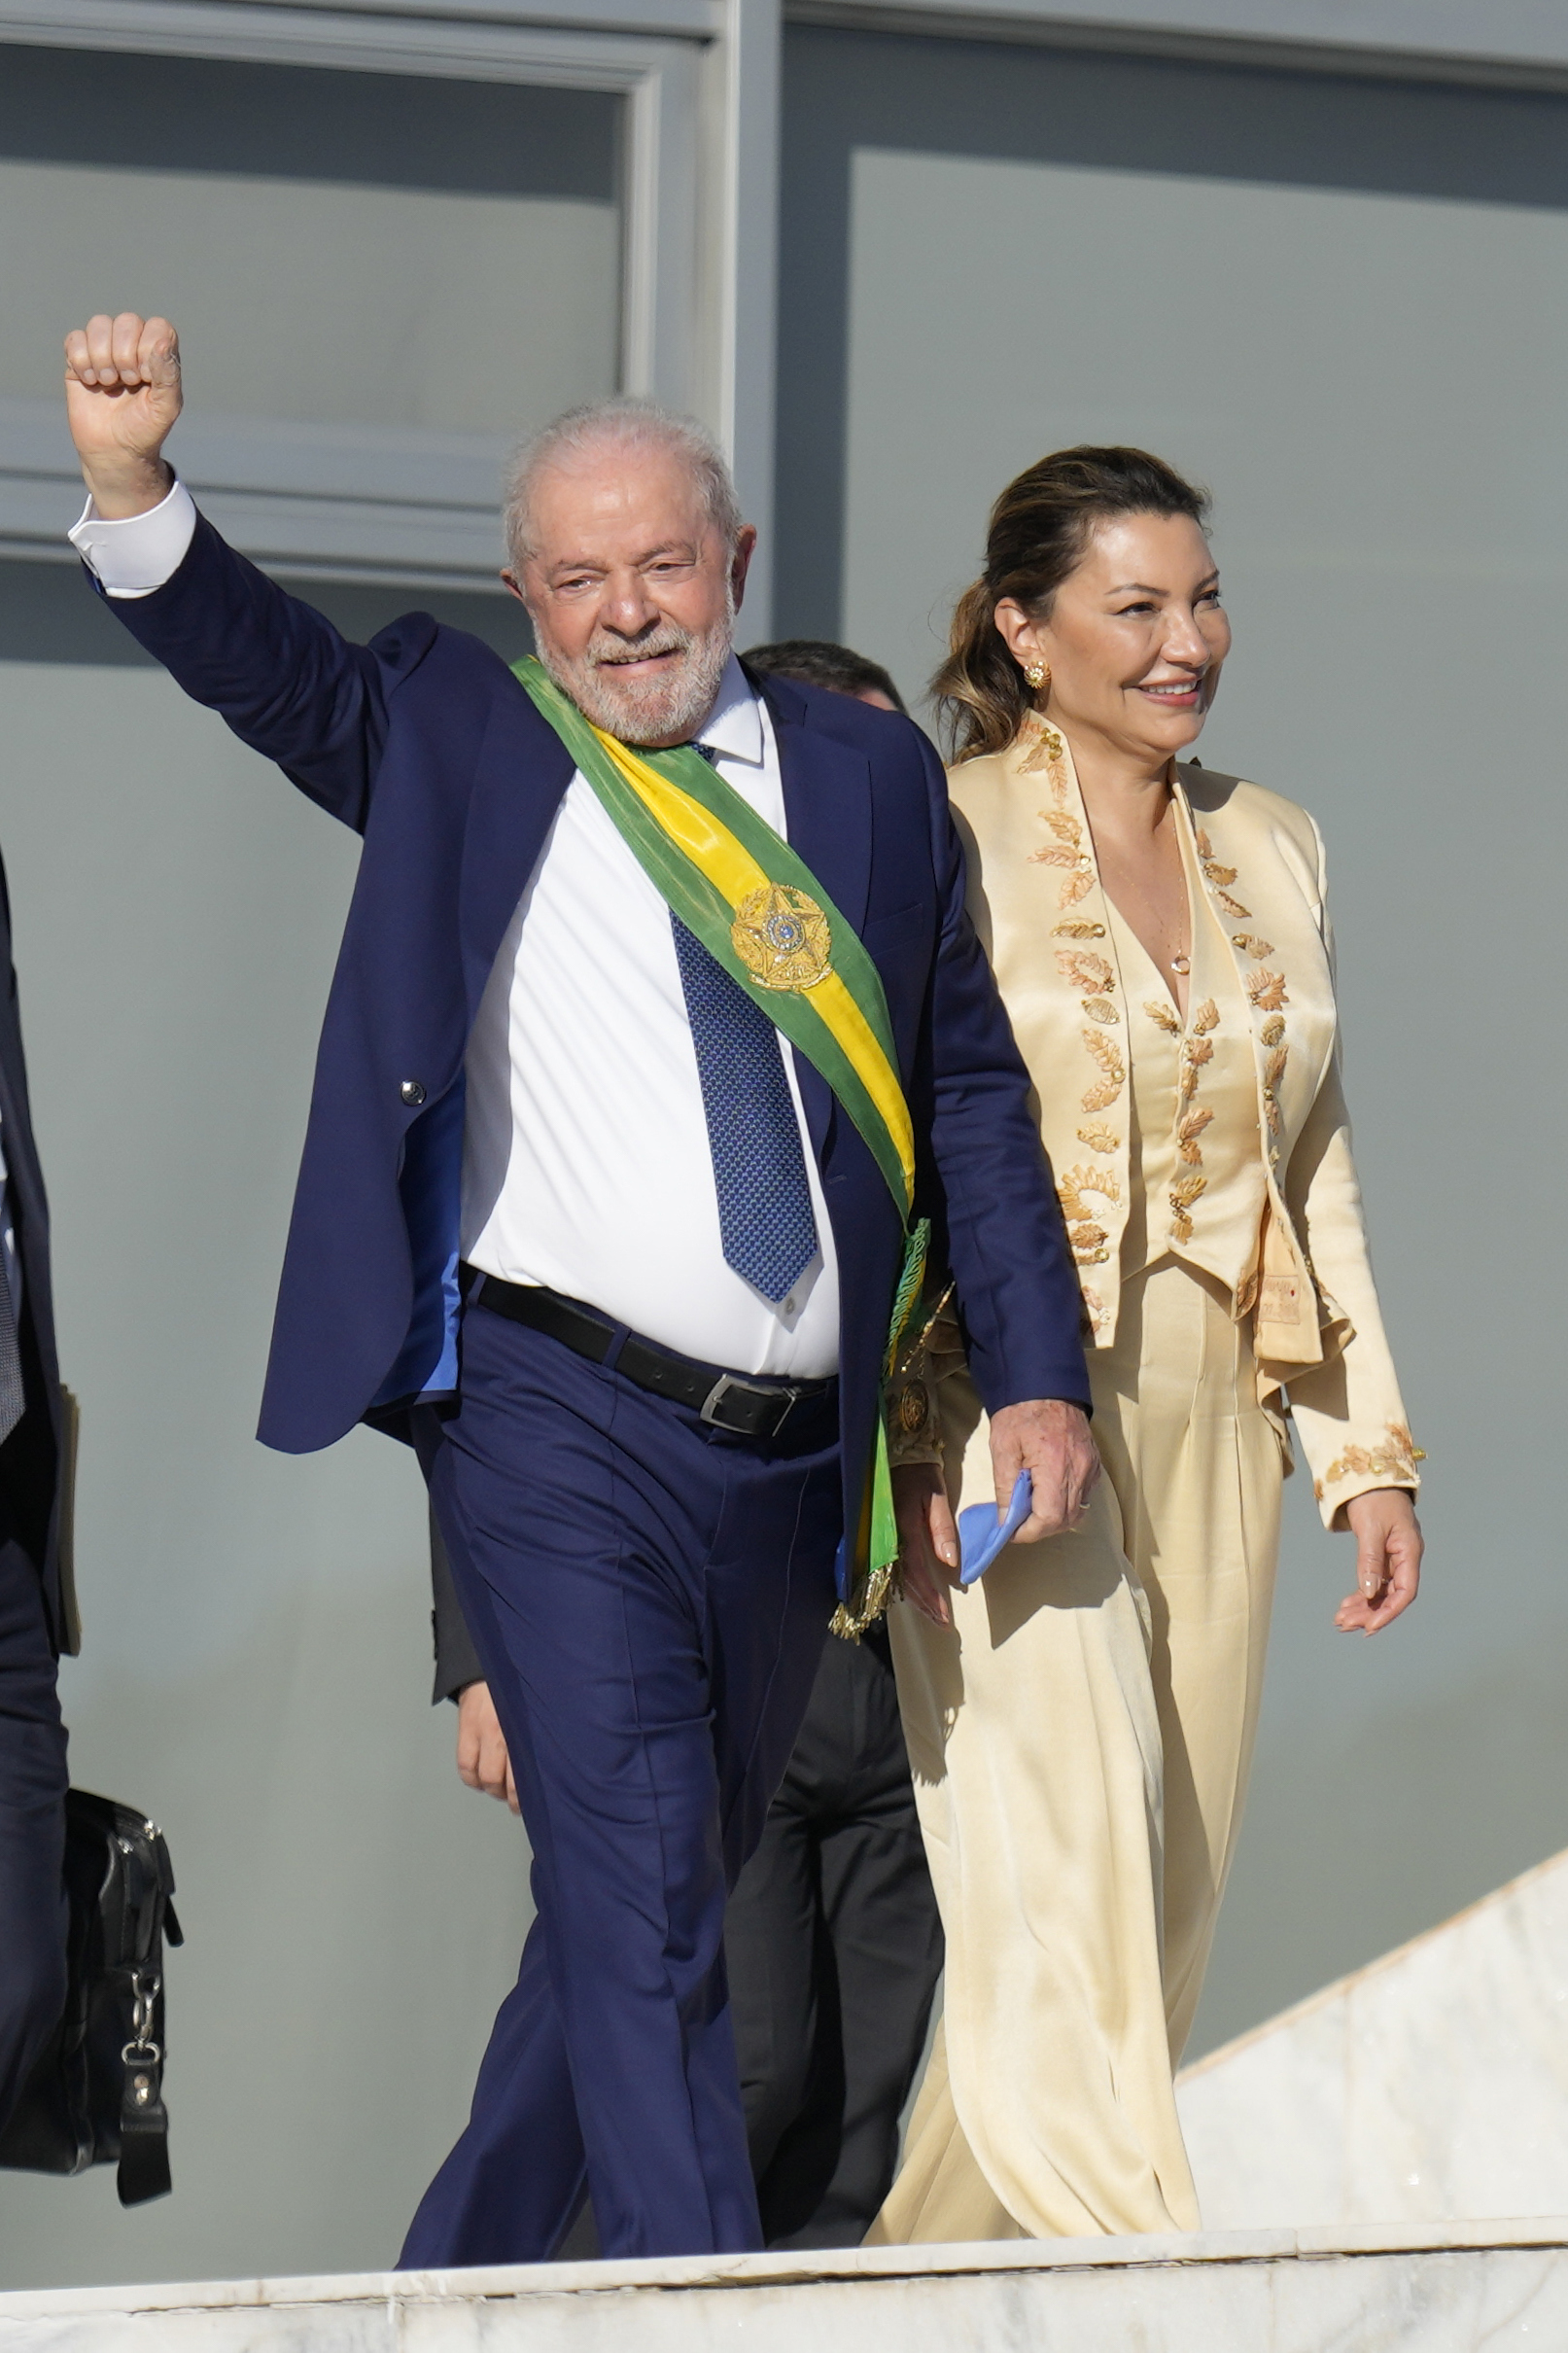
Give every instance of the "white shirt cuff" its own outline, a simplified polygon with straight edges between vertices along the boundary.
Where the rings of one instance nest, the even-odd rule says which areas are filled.
[[[139,515],[117,520],[100,517],[90,497],[68,538],[112,599],[140,598],[164,585],[178,569],[189,548],[196,524],[196,509],[185,485],[178,478],[160,505]]]

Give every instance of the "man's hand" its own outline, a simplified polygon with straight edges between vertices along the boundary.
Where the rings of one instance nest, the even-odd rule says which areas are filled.
[[[102,313],[65,337],[65,385],[68,421],[89,493],[100,515],[117,521],[153,509],[167,495],[174,477],[159,454],[182,407],[180,357],[175,330],[166,319],[125,312],[113,319]]]
[[[958,1581],[960,1546],[939,1465],[915,1463],[892,1467],[891,1480],[895,1518],[900,1540],[899,1563],[904,1598],[934,1625],[945,1629],[953,1623],[947,1589]]]
[[[486,1682],[477,1680],[463,1687],[458,1702],[457,1770],[464,1784],[506,1803],[514,1815],[521,1812],[505,1739]]]
[[[1028,1544],[1080,1526],[1089,1498],[1102,1472],[1086,1415],[1078,1406],[1059,1400],[1032,1400],[1003,1408],[991,1418],[990,1438],[998,1512],[1006,1517],[1020,1471],[1027,1468],[1031,1475],[1032,1510],[1013,1541]]]
[[[1357,1541],[1357,1592],[1342,1602],[1334,1620],[1338,1630],[1375,1633],[1390,1624],[1416,1598],[1424,1543],[1409,1491],[1383,1488],[1363,1493],[1344,1507],[1346,1521]]]

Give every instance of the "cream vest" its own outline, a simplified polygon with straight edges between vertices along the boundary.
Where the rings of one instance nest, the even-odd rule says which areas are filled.
[[[1337,1352],[1352,1337],[1347,1318],[1318,1285],[1285,1202],[1291,1155],[1334,1069],[1337,1027],[1331,946],[1323,901],[1321,841],[1307,813],[1258,787],[1186,764],[1177,769],[1176,811],[1195,921],[1187,1025],[1145,967],[1129,997],[1069,748],[1058,729],[1035,720],[1006,753],[964,761],[950,773],[951,796],[969,857],[969,905],[1028,1069],[1084,1293],[1086,1334],[1104,1347],[1115,1337],[1122,1282],[1168,1248],[1227,1285],[1237,1317],[1255,1310],[1255,1350],[1270,1388]],[[1129,1054],[1155,1024],[1176,1046],[1176,1122],[1164,1199],[1137,1199],[1131,1150]]]

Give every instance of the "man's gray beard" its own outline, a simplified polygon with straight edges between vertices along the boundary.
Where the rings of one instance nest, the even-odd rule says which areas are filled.
[[[708,631],[694,635],[666,626],[649,641],[654,651],[679,647],[685,657],[677,668],[659,678],[621,684],[615,664],[596,659],[596,655],[627,651],[622,640],[597,639],[575,662],[566,662],[539,642],[540,659],[553,681],[593,723],[630,745],[646,744],[655,738],[689,741],[713,709],[733,644],[734,606]]]

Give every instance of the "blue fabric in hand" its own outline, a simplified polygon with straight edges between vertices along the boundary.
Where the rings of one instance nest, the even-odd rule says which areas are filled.
[[[1028,1519],[1032,1506],[1032,1476],[1026,1468],[1019,1473],[1005,1519],[994,1504],[977,1504],[966,1507],[957,1516],[960,1547],[960,1585],[966,1588],[977,1581]]]

